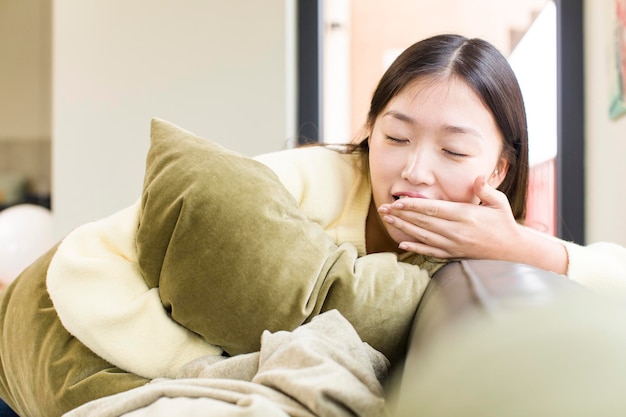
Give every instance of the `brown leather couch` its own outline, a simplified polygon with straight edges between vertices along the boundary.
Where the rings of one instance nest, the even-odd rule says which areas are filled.
[[[583,288],[565,277],[526,265],[495,261],[469,260],[451,263],[439,271],[430,283],[418,309],[403,370],[396,373],[392,387],[392,407],[394,417],[418,416],[422,417],[521,416],[529,417],[626,416],[626,307]]]

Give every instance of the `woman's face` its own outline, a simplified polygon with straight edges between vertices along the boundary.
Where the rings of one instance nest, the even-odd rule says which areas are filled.
[[[461,202],[480,203],[473,191],[473,184],[478,175],[484,175],[492,187],[497,187],[505,177],[508,165],[501,157],[503,139],[492,114],[470,87],[461,79],[454,77],[443,79],[428,77],[411,82],[393,98],[375,120],[369,139],[369,162],[374,204],[378,207],[404,197],[423,198]],[[413,239],[380,220],[393,241],[399,242]]]

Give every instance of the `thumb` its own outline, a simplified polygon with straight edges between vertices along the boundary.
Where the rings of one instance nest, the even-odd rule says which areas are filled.
[[[480,175],[475,179],[474,186],[474,191],[475,195],[479,198],[483,206],[487,206],[497,208],[508,204],[508,200],[507,200],[505,195],[488,184],[484,175]]]

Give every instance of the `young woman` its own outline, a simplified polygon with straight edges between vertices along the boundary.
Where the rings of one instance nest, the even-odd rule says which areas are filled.
[[[483,258],[525,263],[563,274],[584,284],[601,287],[624,287],[621,277],[626,276],[626,248],[608,243],[599,243],[585,247],[553,238],[523,226],[526,205],[528,172],[528,143],[526,117],[522,95],[515,76],[506,59],[488,42],[455,35],[439,35],[416,43],[404,51],[384,74],[373,95],[366,125],[367,136],[343,153],[324,147],[303,148],[264,155],[257,157],[276,172],[310,218],[321,223],[337,242],[348,241],[354,243],[362,254],[387,251],[409,251],[439,258]]]

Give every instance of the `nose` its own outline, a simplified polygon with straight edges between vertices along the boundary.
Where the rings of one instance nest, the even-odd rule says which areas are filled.
[[[434,175],[432,167],[434,160],[428,157],[427,153],[420,150],[413,150],[407,154],[406,162],[401,174],[402,178],[414,185],[422,184],[431,185],[434,183]]]

